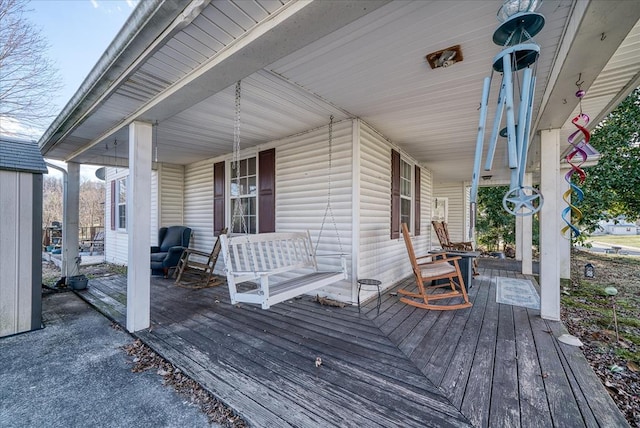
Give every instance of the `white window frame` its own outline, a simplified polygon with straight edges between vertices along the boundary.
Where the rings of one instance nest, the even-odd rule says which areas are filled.
[[[399,215],[400,223],[406,222],[411,233],[413,233],[414,225],[415,222],[413,221],[415,214],[414,193],[415,187],[414,183],[415,179],[414,174],[414,166],[412,163],[401,157],[400,162],[400,211]],[[403,213],[403,205],[408,204],[409,208],[409,212],[406,214]],[[408,171],[408,177],[404,174]],[[406,186],[408,187],[408,193]],[[408,214],[408,220],[406,218]]]
[[[116,203],[115,218],[116,216],[116,230],[121,231],[126,231],[127,229],[128,205],[127,201],[128,197],[128,176],[124,176],[116,179],[116,195],[115,199]],[[124,211],[124,227],[121,223],[121,207]],[[124,183],[124,193],[123,200],[121,200],[121,188]]]
[[[253,234],[257,234],[259,229],[258,202],[259,202],[258,193],[258,178],[259,174],[258,167],[258,158],[257,154],[253,154],[244,158],[240,159],[241,169],[239,178],[243,185],[240,189],[240,195],[235,195],[234,184],[237,177],[233,161],[229,161],[228,193],[228,215],[231,233],[245,233],[241,225],[239,230],[236,230],[234,223],[235,200],[240,199],[253,199],[254,212],[248,214],[243,211],[243,215],[245,218],[248,233]],[[252,159],[254,163],[253,174],[250,173],[249,165]],[[244,161],[246,161],[246,171],[242,171]],[[251,225],[251,218],[255,219]],[[246,206],[251,206],[250,201]],[[252,184],[254,188],[252,192],[251,188]]]

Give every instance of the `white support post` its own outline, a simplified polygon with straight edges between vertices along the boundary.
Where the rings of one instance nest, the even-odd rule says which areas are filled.
[[[523,226],[523,216],[516,216],[515,219],[515,259],[522,262],[523,244],[523,238],[522,234]]]
[[[361,145],[360,137],[361,123],[360,119],[352,119],[352,181],[353,185],[352,192],[352,211],[354,214],[352,218],[351,237],[352,241],[351,262],[351,301],[354,305],[358,300],[358,293],[357,280],[359,277],[359,266],[360,228],[360,175],[361,171],[360,167]]]
[[[67,162],[67,185],[63,196],[65,199],[64,203],[65,211],[63,215],[62,246],[62,264],[61,269],[62,275],[66,277],[78,275],[79,262],[77,263],[79,240],[78,236],[79,230],[79,200],[80,178],[80,164],[75,162]]]
[[[528,216],[522,216],[521,233],[520,237],[521,245],[522,274],[527,275],[533,275],[533,270],[532,266],[533,262],[533,253],[532,249],[533,241],[533,215]],[[532,186],[532,174],[527,172],[524,176],[524,186]]]
[[[566,279],[570,279],[571,273],[571,239],[563,238],[559,243],[559,263],[560,261],[559,272],[560,278]],[[568,190],[570,186],[564,178],[566,171],[561,171],[559,178],[559,185],[558,198],[559,210],[560,214],[568,204],[564,201],[563,196],[564,192]],[[567,224],[561,219],[560,224],[561,229]]]
[[[151,181],[152,124],[142,122],[134,122],[129,125],[129,173],[127,193],[128,266],[127,285],[127,304],[126,323],[128,331],[133,332],[148,328],[150,324],[150,253]]]
[[[544,203],[540,211],[540,275],[541,297],[541,318],[560,321],[560,306],[559,243],[562,239],[560,232],[561,227],[560,220],[561,211],[558,205],[559,179],[560,133],[559,129],[541,131],[541,152],[540,169],[541,173],[540,190],[544,198]]]

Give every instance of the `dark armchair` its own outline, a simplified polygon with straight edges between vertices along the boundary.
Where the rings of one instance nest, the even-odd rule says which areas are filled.
[[[160,227],[158,234],[158,240],[159,246],[151,246],[150,265],[153,274],[158,274],[161,270],[166,279],[170,268],[174,268],[178,265],[182,252],[188,247],[192,229],[184,226]]]

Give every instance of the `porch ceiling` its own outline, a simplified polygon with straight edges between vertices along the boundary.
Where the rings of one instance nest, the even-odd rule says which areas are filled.
[[[183,11],[158,8],[157,14],[172,13],[174,18],[134,59],[110,68],[119,72],[99,94],[86,91],[96,101],[64,111],[39,142],[46,157],[100,165],[125,164],[128,151],[127,124],[134,120],[157,121],[157,161],[184,164],[228,153],[233,149],[234,81],[243,78],[241,144],[244,148],[326,125],[331,114],[338,120],[358,116],[434,172],[437,181],[470,180],[474,154],[482,79],[490,74],[493,58],[501,49],[491,41],[501,0],[462,1],[320,1],[312,2],[255,0],[250,2],[196,0]],[[534,39],[542,48],[537,70],[534,120],[540,129],[566,124],[577,104],[574,84],[581,72],[587,94],[582,107],[594,118],[600,118],[638,84],[640,65],[639,30],[635,26],[640,16],[640,2],[559,0],[543,2],[540,12],[546,17],[545,29]],[[465,60],[447,68],[431,69],[425,60],[425,54],[459,44]],[[508,175],[501,170],[505,156],[502,145],[497,153],[494,180]],[[137,37],[149,36],[150,24],[145,25]],[[492,109],[497,96],[494,92],[489,100]],[[492,91],[500,85],[495,75]]]

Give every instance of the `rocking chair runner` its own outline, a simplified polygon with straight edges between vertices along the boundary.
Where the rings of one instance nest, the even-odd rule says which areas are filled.
[[[215,286],[222,283],[223,279],[215,276],[213,272],[221,249],[220,235],[227,234],[227,227],[221,230],[211,253],[190,249],[184,250],[175,272],[176,278],[175,284],[182,287],[195,289]]]
[[[399,300],[410,305],[425,309],[438,310],[451,310],[467,308],[473,305],[469,301],[464,282],[458,263],[459,257],[448,257],[444,254],[432,254],[424,256],[416,257],[407,226],[404,222],[401,229],[418,288],[418,292],[412,292],[404,289],[398,290],[398,293],[404,296]],[[425,283],[447,278],[448,282],[433,288],[450,286],[452,290],[442,293],[427,293]],[[432,301],[462,296],[463,303],[447,305],[434,304]]]

